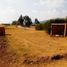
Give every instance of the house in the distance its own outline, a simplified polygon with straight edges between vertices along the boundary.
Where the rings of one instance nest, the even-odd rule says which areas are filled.
[[[65,20],[60,20],[62,21],[58,20],[56,22],[56,19],[54,23],[53,21],[51,24],[51,33],[50,31],[51,36],[55,35],[56,36],[61,36],[61,35],[65,37],[67,34],[67,22],[66,24]],[[59,21],[60,21],[60,22],[59,23]]]

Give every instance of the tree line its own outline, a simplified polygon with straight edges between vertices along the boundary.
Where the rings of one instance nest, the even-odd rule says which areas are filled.
[[[34,23],[36,31],[37,30],[45,30],[49,33],[50,33],[51,27],[51,23],[67,23],[67,16],[66,18],[62,18],[50,19],[46,21],[42,22],[40,22],[36,17]],[[33,23],[30,17],[26,15],[27,16],[23,16],[21,15],[17,21],[13,21],[12,24],[13,25],[20,25],[24,27],[29,27],[33,25]]]
[[[31,18],[28,16],[23,16],[21,15],[17,21],[13,21],[12,24],[13,25],[20,25],[24,27],[29,27],[33,24]],[[39,24],[40,23],[36,17],[35,22],[35,24]]]
[[[44,30],[50,34],[51,28],[51,23],[67,23],[67,17],[65,18],[60,18],[52,19],[45,21],[42,23],[36,25],[35,28],[37,30]]]

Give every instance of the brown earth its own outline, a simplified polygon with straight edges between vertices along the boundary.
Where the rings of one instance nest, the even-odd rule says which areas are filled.
[[[4,37],[0,37],[0,44],[2,48],[0,48],[0,67],[67,67],[67,37],[52,37],[49,35],[44,31],[37,31],[33,29],[25,28],[16,28],[15,26],[11,26],[9,27],[5,27],[6,29],[6,36]],[[56,58],[53,56],[57,56],[58,54],[60,58],[57,60],[52,58]]]

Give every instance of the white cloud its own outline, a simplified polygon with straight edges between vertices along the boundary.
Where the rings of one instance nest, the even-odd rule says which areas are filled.
[[[62,6],[64,5],[65,2],[65,0],[40,0],[34,4],[36,7],[38,7],[39,9],[35,9],[36,10],[39,11],[37,12],[39,15],[40,20],[50,19],[50,18],[62,17],[62,16],[66,16],[66,14],[67,13],[65,9],[62,9],[61,12],[58,10],[63,7]],[[65,10],[64,12],[63,10]]]
[[[8,20],[10,23],[12,20],[13,18],[14,20],[16,15],[17,17],[16,13],[17,14],[15,9],[11,8],[13,7],[8,7],[4,9],[1,9],[0,12],[0,21],[3,22],[7,22],[8,24]]]
[[[20,14],[25,15],[29,15],[32,19],[37,18],[41,20],[50,19],[51,18],[62,17],[67,15],[66,5],[67,1],[63,0],[27,0],[29,1],[25,0],[0,0],[0,21],[7,22],[13,22],[11,21],[16,19],[17,21],[17,17],[18,18]]]
[[[53,8],[61,6],[65,1],[63,0],[37,0],[39,1],[35,3],[35,5],[42,6],[49,8],[52,8],[55,7]]]

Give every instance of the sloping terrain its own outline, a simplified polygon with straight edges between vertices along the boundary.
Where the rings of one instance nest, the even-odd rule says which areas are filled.
[[[44,31],[35,31],[34,29],[24,28],[9,27],[7,28],[6,29],[6,38],[7,42],[6,40],[7,49],[4,51],[8,52],[6,53],[7,57],[7,60],[11,59],[10,62],[10,63],[5,60],[5,59],[4,57],[4,62],[5,64],[9,64],[9,65],[8,67],[12,66],[13,67],[50,67],[48,66],[53,67],[66,67],[67,65],[67,37],[63,38],[65,37],[51,37]],[[52,57],[56,55],[61,55],[64,56],[58,59],[60,60],[53,59],[55,60],[50,60],[54,58]],[[5,67],[3,66],[2,66],[0,67]]]

